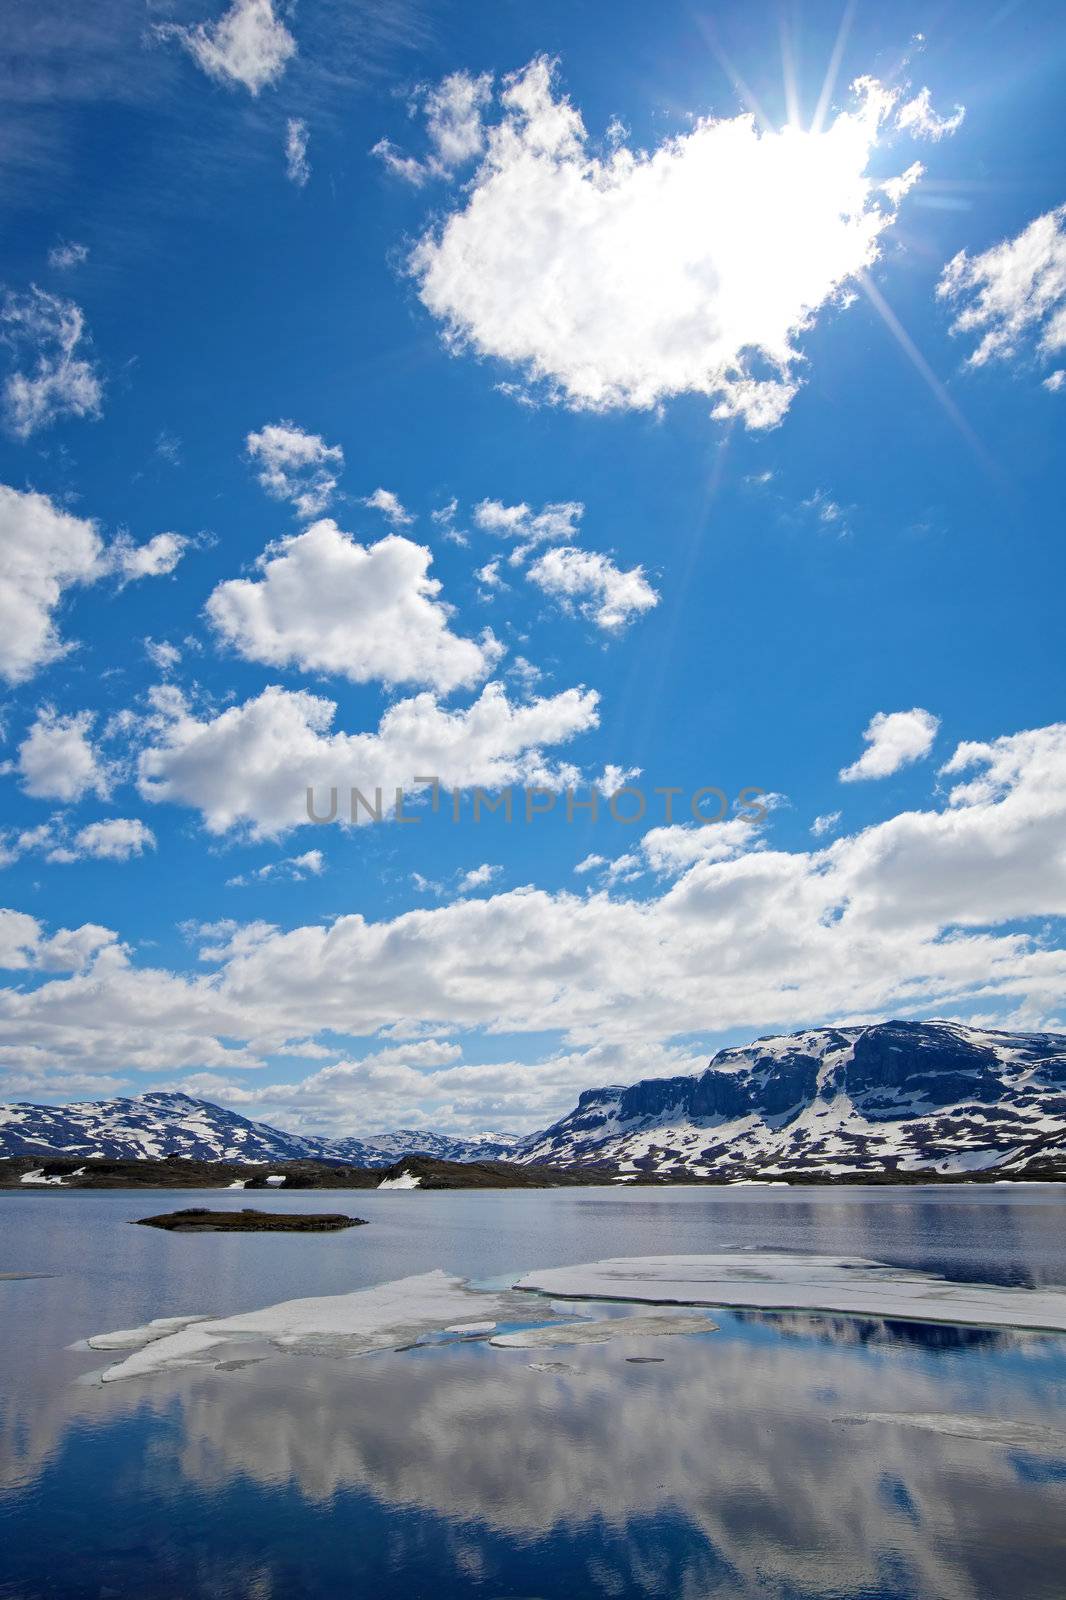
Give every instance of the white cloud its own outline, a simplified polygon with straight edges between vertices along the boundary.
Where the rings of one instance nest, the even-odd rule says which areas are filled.
[[[182,659],[182,653],[177,647],[165,640],[154,640],[147,636],[144,641],[145,654],[158,672],[167,675],[179,665]]]
[[[656,1051],[679,1036],[897,1015],[948,1015],[956,1006],[994,1016],[1024,1006],[1032,1016],[1055,1016],[1066,981],[1066,953],[1045,922],[1066,915],[1066,724],[960,746],[941,772],[952,783],[945,798],[811,850],[747,849],[723,859],[697,859],[677,878],[638,899],[628,890],[582,894],[526,888],[413,910],[376,923],[357,913],[282,931],[261,923],[229,930],[196,977],[136,965],[105,930],[94,965],[79,979],[0,991],[0,1049],[50,1066],[171,1070],[250,1064],[281,1044],[329,1033],[365,1038],[381,1028],[487,1029],[497,1033],[563,1032],[572,1051],[590,1045],[603,1054],[582,1059],[578,1088],[619,1077],[601,1068],[611,1052],[625,1052]],[[451,1117],[483,1104],[488,1084],[501,1097],[525,1083],[531,1107],[557,1067],[554,1060],[525,1066],[506,1060],[452,1080]],[[28,965],[43,937],[34,918],[0,925],[16,966]]]
[[[936,142],[955,133],[964,120],[966,108],[957,104],[951,116],[939,116],[931,104],[931,93],[928,87],[923,87],[916,96],[899,107],[896,113],[895,122],[897,128],[915,137],[925,138]]]
[[[579,502],[557,502],[545,504],[538,513],[524,502],[509,506],[496,499],[484,499],[475,506],[473,515],[476,526],[482,531],[516,541],[510,558],[511,565],[520,565],[532,550],[541,544],[562,541],[572,541],[580,537],[579,524],[586,508]]]
[[[868,747],[855,762],[838,773],[840,781],[849,782],[881,778],[890,775],[927,755],[932,747],[939,727],[939,719],[920,707],[907,711],[875,714],[862,735]]]
[[[1043,386],[1050,392],[1058,392],[1066,386],[1066,371],[1059,369],[1052,372],[1043,382]]]
[[[73,648],[59,634],[56,615],[68,589],[93,584],[107,576],[118,576],[120,583],[171,572],[190,542],[175,533],[160,534],[139,548],[124,534],[106,549],[93,522],[62,510],[43,494],[20,491],[0,483],[0,677],[12,684],[22,683]]]
[[[3,392],[5,420],[13,435],[24,440],[63,416],[98,417],[101,408],[102,384],[93,364],[77,353],[86,338],[84,313],[74,302],[46,292],[34,285],[25,295],[7,293],[0,311],[0,334],[13,349],[26,351],[34,361],[29,371],[17,370],[8,375]]]
[[[554,399],[581,409],[651,408],[682,392],[712,397],[719,415],[739,415],[752,427],[772,426],[781,419],[795,391],[796,338],[846,282],[871,265],[895,210],[866,170],[894,96],[869,79],[857,83],[859,104],[818,134],[797,128],[761,133],[751,115],[698,119],[690,131],[665,140],[649,155],[617,143],[606,157],[592,154],[579,112],[554,92],[551,63],[541,57],[507,80],[500,99],[501,120],[488,129],[484,160],[462,200],[439,228],[424,235],[409,258],[425,307],[442,322],[449,345],[510,362]]]
[[[458,512],[458,501],[454,496],[447,504],[431,511],[430,515],[433,523],[440,531],[442,538],[462,548],[468,547],[469,539],[465,532],[455,527],[455,519]]]
[[[90,710],[63,716],[48,705],[38,709],[36,719],[19,747],[17,764],[24,791],[34,798],[50,798],[71,804],[90,792],[104,799],[109,794],[113,777],[91,737],[95,716]]]
[[[153,31],[158,38],[173,38],[179,41],[205,73],[228,87],[242,85],[254,96],[280,76],[297,49],[293,36],[274,13],[272,0],[236,0],[218,21],[192,25],[160,24]]]
[[[466,871],[460,876],[457,886],[458,894],[465,894],[475,889],[487,887],[502,875],[502,866],[487,863],[483,863],[477,867]]]
[[[409,526],[415,519],[405,508],[395,493],[379,486],[372,494],[364,499],[363,504],[371,508],[381,511],[393,526]]]
[[[436,85],[420,92],[415,101],[425,113],[430,151],[424,161],[405,155],[388,139],[382,139],[373,148],[372,153],[378,155],[392,174],[418,187],[431,178],[448,178],[456,168],[479,156],[484,146],[483,109],[491,100],[492,78],[488,73],[475,77],[461,70],[448,75]]]
[[[428,575],[433,553],[401,535],[389,535],[371,546],[362,546],[326,518],[297,535],[268,546],[258,563],[259,577],[223,581],[210,596],[205,610],[217,634],[247,659],[278,666],[290,665],[340,674],[355,682],[424,683],[444,692],[479,682],[490,672],[502,651],[489,632],[476,642],[451,632],[449,608],[439,599],[441,584]]]
[[[555,547],[546,551],[527,571],[528,579],[568,609],[576,608],[581,614],[605,631],[620,631],[636,616],[658,604],[659,595],[646,580],[642,565],[622,571],[608,556],[571,547]]]
[[[373,804],[375,787],[381,786],[387,812],[400,785],[412,796],[417,776],[436,775],[443,786],[498,788],[517,783],[557,785],[571,776],[573,768],[553,769],[543,751],[597,725],[597,694],[578,688],[516,706],[498,683],[490,683],[466,710],[448,712],[429,692],[391,705],[374,733],[330,732],[337,706],[328,699],[271,686],[254,699],[199,720],[175,690],[156,691],[157,716],[151,742],[139,758],[139,787],[145,799],[187,805],[201,811],[206,828],[217,835],[244,825],[255,836],[274,836],[308,823],[307,790],[313,788],[317,814],[326,813],[330,788],[340,791],[339,821],[347,823],[349,792],[354,786]]]
[[[69,855],[58,855],[54,851],[50,859],[59,860],[90,858],[113,861],[126,861],[156,847],[155,835],[141,819],[125,818],[113,818],[90,824],[78,831],[71,842]]]
[[[11,970],[78,971],[103,950],[115,942],[116,934],[96,924],[85,924],[76,929],[61,929],[49,938],[45,938],[41,923],[30,915],[8,909],[0,909],[0,968]]]
[[[842,812],[838,810],[832,812],[816,816],[810,827],[810,833],[818,839],[836,830],[842,818]]]
[[[325,857],[321,850],[314,849],[267,864],[246,874],[238,875],[226,880],[226,887],[242,887],[269,880],[302,881],[308,877],[320,877],[325,870]]]
[[[474,576],[479,585],[486,591],[496,591],[505,589],[509,587],[501,576],[499,570],[501,557],[497,557],[474,570]],[[487,594],[482,598],[493,598],[492,594]]]
[[[163,532],[154,536],[143,545],[137,546],[126,536],[117,537],[110,548],[109,561],[112,568],[126,582],[152,577],[166,576],[174,571],[191,543],[187,538],[174,532]]]
[[[1039,354],[1048,357],[1066,348],[1066,204],[1039,216],[1014,238],[1005,240],[973,258],[962,250],[944,268],[937,289],[938,296],[960,308],[950,331],[980,334],[979,342],[968,358],[968,365],[981,366],[992,360],[1016,357],[1024,340],[1034,338]]]
[[[88,258],[89,250],[86,245],[72,241],[61,240],[48,251],[48,265],[56,270],[69,270],[84,263]]]
[[[0,484],[0,676],[13,685],[24,681],[71,648],[60,637],[54,616],[66,589],[98,580],[103,547],[93,523],[60,510],[45,495],[22,492]]]
[[[308,124],[303,119],[289,118],[287,122],[285,151],[286,161],[286,174],[289,180],[300,187],[305,186],[309,179],[311,170],[307,157],[309,138]]]
[[[247,435],[246,448],[248,457],[259,464],[258,482],[273,498],[290,501],[301,518],[317,517],[329,504],[337,487],[337,475],[344,467],[343,450],[338,446],[328,446],[321,436],[305,432],[292,422],[284,420]]]

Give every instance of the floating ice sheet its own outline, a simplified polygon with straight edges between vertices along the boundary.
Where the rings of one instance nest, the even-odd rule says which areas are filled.
[[[514,1287],[569,1298],[784,1310],[828,1311],[980,1326],[1066,1331],[1066,1285],[1030,1289],[948,1281],[940,1276],[859,1258],[765,1252],[731,1252],[718,1254],[631,1257],[529,1272]]]
[[[871,1413],[835,1419],[841,1422],[856,1424],[877,1423],[920,1429],[956,1438],[1000,1445],[1010,1449],[1045,1450],[1066,1453],[1066,1431],[1038,1423],[976,1415],[928,1413]]]
[[[718,1326],[704,1314],[699,1315],[675,1313],[671,1314],[625,1316],[597,1321],[587,1321],[533,1328],[494,1335],[489,1341],[490,1345],[506,1348],[534,1348],[565,1345],[606,1343],[615,1339],[714,1332]]]
[[[438,1270],[347,1294],[292,1300],[255,1311],[214,1319],[185,1317],[161,1318],[136,1329],[92,1336],[87,1342],[92,1349],[131,1349],[133,1353],[101,1374],[105,1383],[203,1364],[217,1366],[247,1359],[260,1359],[276,1350],[351,1356],[409,1346],[421,1338],[473,1320],[472,1312],[488,1313],[495,1321],[514,1322],[552,1315],[551,1311],[511,1292],[487,1293],[469,1289],[462,1280]]]

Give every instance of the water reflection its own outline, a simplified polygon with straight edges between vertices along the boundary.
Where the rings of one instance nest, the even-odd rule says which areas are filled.
[[[582,1561],[587,1592],[607,1594],[936,1595],[945,1600],[986,1600],[989,1595],[1057,1596],[1066,1549],[1056,1457],[1021,1451],[1045,1470],[1018,1471],[1019,1452],[883,1423],[850,1428],[843,1420],[874,1411],[983,1413],[1043,1424],[1052,1387],[1066,1382],[1066,1340],[1017,1336],[1006,1347],[960,1342],[946,1371],[937,1352],[896,1340],[888,1325],[862,1324],[873,1337],[839,1343],[827,1327],[782,1338],[781,1318],[723,1315],[721,1333],[640,1345],[634,1352],[666,1357],[656,1365],[629,1365],[616,1346],[582,1349],[569,1372],[531,1370],[527,1353],[470,1345],[351,1360],[280,1358],[251,1369],[107,1391],[78,1390],[80,1420],[54,1448],[35,1505],[52,1503],[53,1483],[85,1456],[88,1438],[105,1457],[131,1424],[146,1448],[138,1469],[117,1490],[118,1526],[136,1526],[150,1503],[172,1529],[185,1523],[192,1507],[242,1505],[270,1528],[278,1499],[348,1553],[349,1518],[390,1529],[384,1548],[361,1558],[374,1593],[389,1593],[390,1569],[416,1577],[447,1529],[453,1551],[444,1568],[471,1590],[500,1583],[516,1551],[535,1544],[554,1552],[531,1593],[562,1593]],[[256,1571],[241,1571],[238,1592],[274,1593],[268,1530]],[[121,1559],[150,1586],[159,1577],[159,1546],[144,1554],[135,1539]],[[1028,1588],[1012,1585],[1019,1545],[1029,1566]],[[203,1593],[230,1592],[217,1571]],[[1025,1355],[1018,1364],[1003,1361],[1004,1347]],[[97,1559],[115,1559],[102,1540]]]
[[[75,1381],[101,1359],[62,1348],[85,1334],[179,1311],[235,1311],[304,1293],[333,1293],[442,1264],[481,1278],[544,1264],[660,1249],[789,1248],[862,1255],[1003,1283],[1064,1281],[1063,1202],[1029,1195],[828,1197],[772,1192],[754,1199],[688,1195],[548,1196],[420,1196],[418,1211],[373,1195],[359,1199],[376,1224],[351,1242],[152,1237],[124,1223],[146,1209],[145,1196],[45,1197],[5,1208],[1,1269],[52,1270],[53,1279],[0,1283],[0,1595],[9,1600],[139,1595],[144,1600],[317,1600],[328,1595],[530,1597],[627,1596],[899,1600],[1062,1600],[1066,1458],[1053,1440],[1024,1447],[861,1418],[872,1413],[936,1413],[1066,1427],[1066,1338],[863,1318],[718,1311],[719,1334],[561,1351],[563,1370],[531,1370],[537,1354],[469,1345],[344,1361],[276,1356],[255,1367],[100,1388]],[[630,1365],[628,1354],[663,1357],[657,1364]]]

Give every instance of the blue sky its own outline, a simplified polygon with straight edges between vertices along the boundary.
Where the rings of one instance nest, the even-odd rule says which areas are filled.
[[[1061,468],[1066,356],[1066,234],[1061,83],[1066,21],[1054,5],[654,7],[195,4],[102,3],[88,18],[19,3],[5,82],[0,591],[5,736],[0,1097],[63,1100],[177,1085],[292,1126],[360,1132],[402,1124],[528,1129],[567,1109],[582,1086],[696,1068],[716,1045],[832,1019],[941,1014],[1024,1027],[1063,1027],[1066,767],[1061,640]],[[407,786],[413,825],[309,826],[304,789]],[[431,812],[413,777],[439,770],[445,783],[515,791],[518,820]],[[566,819],[565,792],[627,783],[647,796],[642,824]],[[720,825],[697,827],[687,797],[715,785],[731,802]],[[771,797],[761,822],[731,803],[751,786]],[[551,814],[520,820],[528,784]],[[682,791],[668,825],[657,786]]]

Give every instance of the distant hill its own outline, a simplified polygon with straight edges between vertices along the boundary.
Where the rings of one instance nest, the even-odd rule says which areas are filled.
[[[367,1138],[294,1135],[182,1093],[161,1093],[56,1107],[21,1104],[0,1106],[0,1157],[57,1154],[83,1158],[264,1162],[312,1161],[384,1169],[413,1154],[438,1162],[546,1164],[557,1167],[618,1166],[622,1175],[694,1176],[738,1181],[757,1178],[880,1175],[1051,1172],[1066,1176],[1066,1035],[978,1029],[947,1021],[894,1022],[865,1026],[817,1028],[719,1051],[702,1073],[586,1090],[573,1111],[543,1131],[523,1137],[487,1134],[468,1139],[411,1128]]]
[[[461,1162],[509,1157],[516,1141],[504,1135],[486,1134],[467,1139],[410,1129],[364,1139],[349,1137],[332,1140],[288,1133],[183,1093],[151,1092],[136,1097],[53,1106],[20,1103],[0,1105],[0,1157],[54,1153],[88,1158],[145,1159],[176,1155],[199,1161],[274,1162],[297,1160],[329,1161],[364,1167],[389,1167],[403,1154],[425,1154],[440,1160]]]

